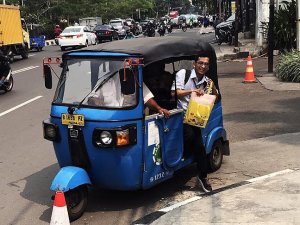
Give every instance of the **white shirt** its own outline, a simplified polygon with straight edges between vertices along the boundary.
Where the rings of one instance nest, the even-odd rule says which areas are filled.
[[[176,73],[176,87],[177,89],[186,90],[193,90],[198,88],[196,87],[201,87],[201,86],[203,83],[208,81],[210,79],[206,76],[203,76],[201,80],[199,82],[195,71],[195,69],[191,70],[191,75],[185,85],[184,83],[186,71],[185,69],[182,69]],[[183,109],[185,112],[186,110],[190,99],[190,95],[185,95],[187,96],[178,97],[177,107]],[[174,80],[171,90],[174,91],[175,91],[175,82]]]
[[[154,96],[147,86],[143,83],[143,94],[144,104],[152,98],[154,97]]]

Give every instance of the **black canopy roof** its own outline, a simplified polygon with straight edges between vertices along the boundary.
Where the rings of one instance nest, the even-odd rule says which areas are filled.
[[[160,61],[169,62],[181,60],[193,60],[197,55],[206,56],[210,58],[210,68],[208,76],[212,79],[218,88],[217,69],[216,55],[213,47],[207,42],[204,42],[199,38],[181,37],[167,36],[162,37],[138,38],[126,40],[122,40],[110,42],[105,43],[79,50],[81,52],[85,52],[89,51],[94,52],[104,52],[125,53],[129,54],[138,55],[144,58],[144,62],[145,66]]]
[[[176,58],[181,59],[194,59],[198,54],[204,55],[210,57],[210,60],[215,63],[215,52],[209,43],[201,41],[200,38],[180,37],[168,36],[163,37],[138,38],[127,40],[123,40],[112,42],[110,42],[94,46],[91,46],[82,50],[83,51],[89,51],[114,52],[141,55],[144,59],[145,66],[157,61],[172,59]]]

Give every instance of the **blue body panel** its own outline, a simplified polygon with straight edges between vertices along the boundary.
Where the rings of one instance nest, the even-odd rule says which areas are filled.
[[[140,95],[138,105],[132,109],[107,109],[85,108],[81,108],[74,111],[74,114],[80,114],[84,115],[85,124],[82,129],[86,151],[90,162],[87,172],[93,184],[99,187],[118,190],[134,190],[142,188],[143,164],[143,119],[143,99]],[[136,126],[137,134],[137,143],[133,145],[117,148],[113,147],[107,148],[95,146],[92,141],[92,135],[95,128],[106,128],[110,129],[133,124]],[[53,142],[56,156],[58,160],[60,167],[72,166],[72,160],[69,149],[70,148],[68,138],[68,126],[61,124],[61,113],[68,113],[68,107],[60,105],[52,105],[51,112],[51,122],[58,125],[61,138],[60,142]],[[140,87],[140,93],[142,93],[142,87]]]
[[[87,173],[84,169],[77,167],[69,166],[67,167],[63,167],[58,173],[55,177],[51,185],[50,189],[54,191],[63,191],[65,192],[71,189],[73,189],[81,185],[87,184],[91,184],[90,178],[89,177]]]
[[[225,140],[226,140],[226,132],[223,126],[222,106],[221,101],[218,101],[214,106],[212,111],[208,122],[205,128],[202,129],[202,139],[205,146],[206,152],[208,155],[211,151],[211,148],[213,144],[217,139],[221,137]],[[221,133],[218,131],[223,130]]]
[[[143,189],[149,188],[161,182],[170,178],[180,165],[183,151],[183,111],[175,114],[166,120],[163,118],[158,119],[154,117],[145,121],[144,150],[144,168],[143,185]],[[167,129],[167,133],[163,131]]]
[[[38,36],[30,37],[30,48],[32,49],[36,48],[34,49],[39,49],[37,48],[42,49],[44,46],[45,48],[45,36],[41,35],[42,36]]]

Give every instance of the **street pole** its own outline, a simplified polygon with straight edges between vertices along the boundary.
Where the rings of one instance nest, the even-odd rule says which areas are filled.
[[[238,47],[238,40],[239,24],[239,17],[240,11],[239,0],[234,1],[236,2],[236,6],[234,7],[236,7],[235,16],[235,34],[234,43],[235,47]]]
[[[269,11],[269,20],[268,37],[268,72],[271,73],[273,72],[273,59],[274,41],[274,0],[270,0]]]
[[[297,0],[297,50],[300,51],[300,0]]]

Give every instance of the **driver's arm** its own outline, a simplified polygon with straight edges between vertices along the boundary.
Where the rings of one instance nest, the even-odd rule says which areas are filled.
[[[170,112],[168,110],[161,107],[158,104],[154,99],[154,96],[147,86],[143,83],[143,92],[144,104],[152,110],[153,110],[163,115],[167,118],[169,118],[170,114]]]

